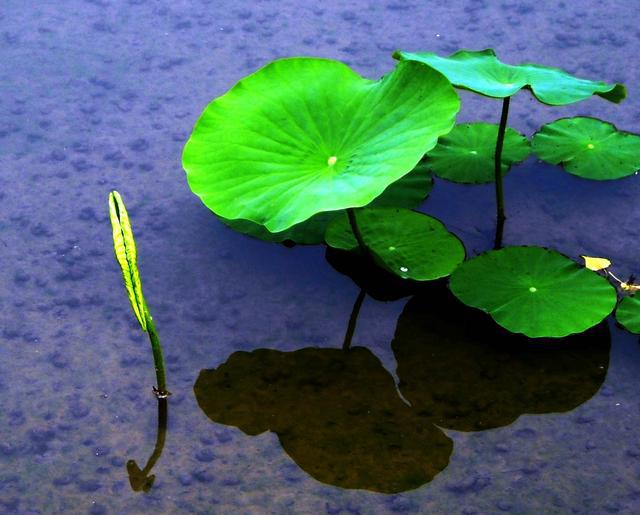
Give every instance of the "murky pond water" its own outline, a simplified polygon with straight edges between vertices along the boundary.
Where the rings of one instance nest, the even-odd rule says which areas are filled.
[[[351,1],[309,5],[300,1],[203,1],[85,0],[25,2],[5,0],[0,7],[0,256],[0,513],[635,513],[640,511],[640,349],[637,340],[610,321],[558,345],[534,345],[504,333],[483,317],[459,305],[440,284],[411,297],[364,297],[348,354],[341,351],[359,288],[323,247],[284,247],[250,239],[223,227],[189,190],[180,163],[181,149],[201,109],[245,75],[278,56],[313,55],[342,60],[373,79],[390,70],[395,48],[440,52],[493,47],[505,62],[534,62],[561,67],[580,76],[628,84],[630,97],[620,106],[595,98],[564,108],[541,107],[525,91],[513,98],[510,125],[529,136],[542,124],[562,116],[588,115],[610,120],[623,130],[640,132],[640,2],[461,1],[448,3]],[[530,158],[506,177],[506,243],[551,246],[572,257],[587,254],[611,257],[620,276],[639,271],[640,183],[637,176],[601,183],[582,180]],[[133,220],[146,294],[163,342],[172,397],[160,406],[150,392],[155,380],[148,341],[131,314],[113,255],[106,201],[111,188],[122,192]],[[466,187],[439,180],[421,210],[440,218],[473,255],[492,246],[494,210],[492,185]],[[500,103],[463,92],[462,121],[498,121]]]

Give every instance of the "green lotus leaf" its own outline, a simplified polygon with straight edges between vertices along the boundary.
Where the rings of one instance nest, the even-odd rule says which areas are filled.
[[[494,166],[496,142],[498,131],[497,125],[480,122],[456,125],[450,133],[440,138],[437,146],[427,153],[427,164],[435,174],[444,179],[460,183],[475,184],[493,182],[495,178]],[[523,160],[529,155],[530,147],[527,138],[511,128],[506,128],[504,143],[501,159],[503,176],[512,165]]]
[[[561,337],[584,331],[598,323],[611,313],[617,301],[616,291],[606,279],[583,267],[557,252],[538,247],[509,247],[488,252],[464,263],[450,276],[450,289],[463,303],[489,313],[499,325],[514,333],[522,333],[532,338],[549,337]]]
[[[441,222],[430,216],[406,209],[388,208],[366,208],[356,212],[356,220],[364,242],[376,261],[378,265],[402,278],[420,281],[428,281],[447,276],[464,260],[465,252],[463,245],[455,235],[449,232]],[[343,215],[332,222],[329,226],[325,237],[327,244],[334,248],[346,250],[354,250],[358,248],[358,244],[352,232],[347,216]]]
[[[330,222],[343,211],[330,211],[316,214],[307,220],[278,233],[272,233],[263,226],[248,220],[228,220],[220,217],[222,222],[239,232],[262,240],[274,242],[282,242],[288,240],[301,244],[316,244],[323,243],[326,230]],[[432,171],[421,161],[411,172],[387,187],[383,193],[369,205],[381,207],[402,207],[411,208],[418,207],[429,194],[433,186]]]
[[[552,164],[561,164],[567,172],[587,179],[598,180],[610,180],[628,176],[640,170],[640,135],[619,131],[612,124],[589,117],[575,117],[557,120],[542,127],[533,137],[533,152],[542,160]]]
[[[288,241],[292,241],[299,244],[315,245],[324,241],[324,234],[329,223],[339,212],[323,212],[315,215],[305,221],[295,225],[283,231],[275,233],[270,232],[266,227],[255,222],[241,219],[231,220],[219,217],[222,222],[236,231],[261,240],[278,243]]]
[[[435,146],[438,137],[451,131],[460,102],[450,83],[438,72],[419,63],[400,63],[393,72],[376,81],[364,79],[342,63],[324,59],[292,58],[275,61],[242,80],[227,93],[209,104],[197,122],[183,152],[183,164],[190,187],[213,212],[226,219],[245,219],[264,225],[270,232],[279,232],[305,220],[317,213],[367,205],[390,185],[411,171],[426,152]]]
[[[628,296],[621,301],[616,311],[616,319],[622,326],[630,332],[638,334],[640,331],[640,297],[632,296]]]
[[[551,105],[565,105],[586,99],[594,94],[618,104],[626,97],[626,90],[623,84],[613,84],[577,78],[560,69],[534,64],[509,65],[500,61],[492,48],[479,51],[461,50],[447,57],[442,57],[430,52],[413,53],[396,50],[394,54],[395,59],[421,62],[433,67],[447,77],[455,86],[476,92],[486,96],[498,98],[510,97],[523,88],[529,89],[540,102]]]

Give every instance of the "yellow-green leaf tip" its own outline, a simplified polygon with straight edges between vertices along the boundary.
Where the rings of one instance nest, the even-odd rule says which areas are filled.
[[[582,257],[585,263],[585,267],[593,271],[598,271],[603,270],[611,266],[611,261],[605,258],[586,256],[583,255]]]
[[[137,264],[137,255],[135,243],[129,217],[120,194],[115,190],[109,193],[109,211],[113,234],[114,251],[116,259],[122,271],[124,285],[134,313],[143,331],[147,330],[145,315],[145,304]]]

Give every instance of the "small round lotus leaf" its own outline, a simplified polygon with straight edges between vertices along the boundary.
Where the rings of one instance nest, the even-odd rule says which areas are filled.
[[[238,232],[266,241],[275,242],[292,241],[296,243],[312,245],[324,242],[324,236],[329,223],[343,211],[331,211],[318,213],[307,220],[278,233],[273,233],[267,230],[264,226],[248,220],[231,220],[220,218],[221,221]],[[387,187],[381,195],[372,201],[371,206],[386,207],[399,207],[414,208],[419,206],[429,194],[433,186],[433,180],[431,172],[424,163],[420,162],[411,172]]]
[[[640,333],[640,297],[632,296],[628,296],[621,301],[616,311],[616,318],[619,323],[629,331],[636,334]]]
[[[640,169],[640,135],[618,131],[614,125],[590,117],[576,117],[557,120],[544,126],[533,136],[533,151],[541,160],[553,164],[561,164],[567,172],[587,179],[598,180],[613,180],[633,174]]]
[[[498,129],[497,125],[480,122],[456,125],[450,133],[440,138],[437,146],[427,153],[427,163],[435,174],[442,178],[459,183],[484,183],[493,182],[495,178],[494,166],[495,156],[495,151]],[[512,165],[523,160],[529,155],[530,147],[527,138],[511,128],[506,128],[504,143],[502,154],[502,174],[506,174]]]
[[[264,225],[270,232],[280,232],[318,213],[366,205],[383,192],[385,188],[411,171],[426,152],[435,146],[438,137],[451,131],[460,102],[450,83],[438,72],[419,63],[400,63],[393,72],[376,81],[365,79],[340,62],[314,58],[292,58],[275,61],[239,82],[226,94],[210,103],[198,120],[183,152],[183,164],[190,187],[212,211],[223,218],[248,220]]]
[[[522,333],[532,338],[549,337],[561,337],[584,331],[598,323],[611,313],[617,301],[616,291],[607,280],[596,273],[578,265],[570,259],[554,251],[538,247],[509,247],[488,252],[464,263],[450,277],[450,290],[465,304],[482,310],[490,314],[499,325],[514,333]]]
[[[428,281],[447,276],[464,260],[465,252],[463,245],[455,235],[449,232],[441,222],[430,216],[406,209],[384,208],[366,208],[356,212],[356,220],[364,242],[378,264],[401,278],[419,281]],[[358,244],[352,232],[347,216],[345,215],[334,220],[329,226],[325,237],[328,245],[335,248],[346,250],[354,250],[358,248]]]
[[[393,54],[396,59],[418,61],[433,67],[447,77],[455,86],[473,91],[490,97],[501,98],[510,97],[523,88],[530,89],[536,98],[543,103],[551,105],[564,105],[583,100],[595,94],[615,103],[621,102],[626,96],[625,86],[618,84],[613,84],[577,78],[560,69],[532,64],[509,65],[500,61],[492,48],[479,51],[461,50],[447,57],[442,57],[430,52],[414,53],[398,51]]]

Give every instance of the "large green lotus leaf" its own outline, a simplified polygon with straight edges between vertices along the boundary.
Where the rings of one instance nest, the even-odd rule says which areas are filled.
[[[295,225],[283,231],[275,233],[270,232],[266,227],[257,223],[247,220],[239,219],[231,220],[219,217],[222,222],[236,231],[265,241],[281,243],[279,242],[292,241],[299,244],[313,245],[323,242],[326,229],[331,220],[336,216],[338,212],[323,212],[315,215],[305,221]]]
[[[630,175],[640,170],[640,135],[618,131],[614,125],[590,117],[575,117],[557,120],[544,126],[533,136],[533,152],[542,160],[552,164],[561,164],[567,172],[585,178],[595,180],[607,180],[616,179]]]
[[[619,323],[629,331],[633,333],[640,333],[640,297],[632,296],[628,296],[621,301],[616,311],[616,318]]]
[[[522,333],[532,338],[549,337],[561,337],[586,330],[598,323],[611,313],[617,301],[616,291],[606,279],[554,251],[538,247],[509,247],[488,252],[464,263],[450,277],[450,289],[463,303],[489,313],[498,324],[515,333]]]
[[[183,164],[190,187],[212,211],[226,219],[245,219],[264,225],[270,232],[280,232],[318,213],[366,205],[383,192],[385,188],[411,171],[426,152],[435,146],[438,137],[451,131],[460,102],[450,83],[438,72],[419,63],[400,63],[393,72],[377,81],[362,78],[342,63],[324,59],[292,58],[275,61],[242,80],[227,93],[209,104],[197,122],[183,152]]]
[[[430,216],[406,209],[388,208],[366,208],[356,211],[356,220],[364,242],[378,264],[401,278],[419,281],[428,281],[447,276],[464,260],[465,252],[463,245],[455,235],[449,232],[441,222]],[[354,250],[358,248],[358,244],[352,232],[347,216],[344,215],[335,219],[329,226],[325,237],[327,244],[334,248],[346,250]]]
[[[269,430],[277,434],[283,449],[302,469],[319,481],[344,488],[354,488],[386,493],[395,493],[414,489],[428,482],[447,466],[453,445],[451,440],[426,417],[407,406],[398,395],[394,379],[370,351],[361,347],[352,347],[348,352],[338,349],[305,348],[291,352],[263,349],[247,352],[236,352],[216,369],[201,371],[194,386],[196,400],[206,416],[216,423],[236,426],[248,435],[257,435]]]
[[[395,59],[421,62],[431,66],[446,76],[455,86],[473,91],[490,97],[503,98],[512,96],[523,88],[530,89],[538,100],[548,105],[564,105],[583,100],[595,94],[615,103],[621,102],[626,96],[626,88],[620,84],[613,84],[577,78],[560,69],[532,64],[509,65],[500,61],[492,48],[479,51],[461,50],[447,57],[442,57],[430,52],[413,53],[396,50],[394,54]]]
[[[427,163],[435,174],[442,178],[459,183],[484,183],[493,182],[495,178],[494,166],[495,156],[495,151],[498,129],[497,125],[481,122],[456,125],[450,133],[440,138],[437,146],[427,153]],[[506,128],[504,143],[501,159],[503,176],[512,165],[523,160],[529,155],[530,147],[527,138],[511,128]]]
[[[324,242],[324,236],[329,223],[343,211],[329,211],[316,214],[307,220],[278,233],[272,233],[263,226],[248,220],[228,220],[220,217],[222,222],[239,232],[263,240],[273,242],[282,242],[288,240],[301,244],[318,244]],[[433,180],[431,172],[427,166],[421,161],[411,172],[389,186],[369,205],[381,207],[400,207],[413,208],[419,206],[429,194],[433,186]]]

